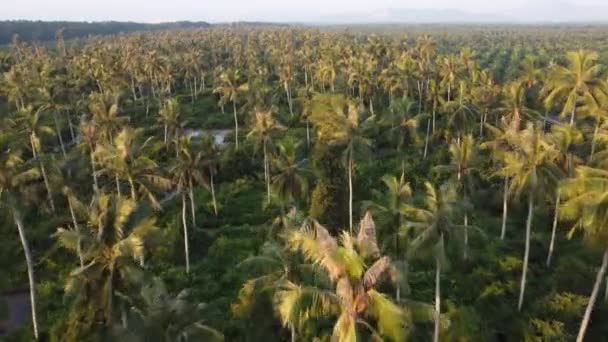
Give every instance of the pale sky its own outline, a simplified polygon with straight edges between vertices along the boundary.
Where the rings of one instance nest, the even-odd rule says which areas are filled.
[[[334,17],[346,18],[351,14],[357,18],[389,9],[407,9],[456,10],[472,15],[490,14],[494,16],[503,18],[538,21],[563,20],[608,20],[608,0],[415,0],[101,0],[0,0],[0,20],[13,19],[51,20],[102,21],[108,20],[148,22],[161,22],[182,20],[220,22],[238,21],[311,22],[329,20]]]

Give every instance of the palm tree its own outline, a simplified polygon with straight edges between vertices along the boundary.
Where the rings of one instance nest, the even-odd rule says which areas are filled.
[[[49,126],[44,123],[42,115],[46,108],[44,107],[39,107],[36,111],[32,106],[28,106],[23,110],[19,111],[17,114],[16,122],[21,128],[23,133],[27,136],[34,160],[38,161],[40,169],[47,192],[47,196],[50,208],[52,212],[55,212],[55,205],[47,171],[46,170],[42,150],[42,144],[41,140],[43,135],[51,135],[55,134],[54,130]]]
[[[241,96],[249,92],[249,83],[241,83],[241,78],[239,70],[227,70],[229,71],[222,72],[219,77],[219,86],[213,92],[221,94],[220,102],[224,104],[231,101],[233,105],[233,110],[235,126],[235,148],[238,149],[239,145],[238,132],[237,102]]]
[[[163,126],[164,138],[164,142],[166,146],[169,140],[174,141],[172,140],[177,139],[179,128],[180,130],[179,112],[180,114],[179,105],[177,99],[173,98],[167,100],[161,109],[159,113],[159,121]]]
[[[474,175],[476,170],[477,158],[474,139],[472,135],[468,133],[461,141],[452,143],[449,148],[451,159],[450,165],[437,166],[436,170],[440,172],[448,172],[455,176],[455,182],[458,186],[458,190],[461,194],[463,198],[464,220],[464,260],[468,260],[468,245],[469,235],[468,235],[470,203],[470,195],[472,194],[475,180]]]
[[[37,304],[35,290],[35,283],[34,264],[23,222],[22,209],[22,200],[19,195],[23,186],[30,182],[39,178],[40,174],[38,169],[29,167],[21,158],[19,153],[7,150],[0,155],[0,205],[7,207],[12,214],[14,222],[17,227],[25,258],[29,284],[30,299],[32,320],[35,340],[39,339],[39,327],[36,310]]]
[[[120,182],[123,181],[129,184],[132,200],[137,201],[138,197],[137,192],[142,193],[156,210],[160,210],[161,206],[155,195],[155,191],[164,191],[170,188],[170,181],[164,177],[158,174],[158,164],[148,156],[155,148],[151,137],[139,144],[138,138],[142,131],[124,128],[114,140],[113,144],[98,145],[95,154],[95,158],[103,168],[99,172],[115,178],[117,194],[120,196],[121,192]]]
[[[582,162],[575,154],[574,148],[583,141],[583,135],[575,126],[561,126],[557,125],[552,127],[552,131],[548,138],[558,152],[556,162],[559,166],[565,175],[572,176],[575,167]],[[548,268],[551,264],[552,258],[555,247],[555,239],[557,234],[557,230],[559,214],[559,210],[561,195],[558,187],[555,191],[556,195],[554,199],[555,204],[551,238],[546,263]]]
[[[267,198],[268,204],[270,204],[271,198],[270,185],[271,181],[270,170],[270,156],[274,150],[273,133],[283,127],[273,118],[272,110],[256,110],[253,123],[252,124],[252,129],[247,136],[247,138],[254,141],[255,148],[257,151],[262,150],[263,155],[264,173],[264,177],[267,189]]]
[[[577,337],[577,342],[583,341],[600,288],[602,281],[605,277],[608,266],[608,230],[606,225],[607,207],[608,172],[603,169],[599,169],[583,166],[576,168],[576,177],[563,182],[560,187],[564,201],[561,210],[561,218],[575,223],[569,235],[571,238],[576,231],[581,230],[585,233],[585,239],[591,247],[598,248],[603,251],[602,263],[597,275],[596,280]]]
[[[192,302],[191,296],[188,290],[183,290],[174,296],[167,290],[166,286],[160,278],[153,278],[151,282],[142,287],[140,295],[133,299],[127,298],[130,307],[125,320],[126,325],[117,327],[116,337],[121,340],[166,342],[175,341],[203,340],[208,341],[224,341],[223,335],[216,330],[204,324],[202,316],[205,307],[203,303]]]
[[[296,201],[300,199],[305,195],[308,188],[308,183],[307,174],[309,170],[306,167],[307,159],[299,159],[297,153],[298,145],[293,140],[289,140],[279,144],[277,156],[274,160],[274,167],[277,173],[272,178],[272,186],[283,206],[291,201]]]
[[[568,62],[568,66],[554,65],[544,90],[547,95],[544,100],[547,108],[553,106],[559,102],[564,102],[562,113],[564,116],[570,113],[570,125],[574,125],[578,107],[583,104],[589,97],[593,98],[597,98],[608,95],[608,88],[605,83],[600,79],[603,69],[602,65],[596,63],[600,56],[596,53],[585,50],[580,50],[576,51],[571,51],[566,54]]]
[[[398,306],[387,297],[374,289],[382,277],[388,274],[391,268],[390,258],[381,256],[376,242],[375,225],[368,212],[361,221],[358,235],[355,237],[344,231],[340,238],[341,246],[328,232],[325,227],[314,221],[300,230],[293,231],[289,234],[287,242],[291,249],[302,252],[306,259],[321,266],[335,285],[335,292],[323,291],[300,286],[292,282],[287,282],[277,294],[278,310],[284,324],[289,325],[293,323],[293,314],[301,303],[304,291],[313,292],[315,300],[311,306],[311,316],[328,314],[335,310],[338,316],[333,329],[332,339],[338,341],[357,341],[357,323],[367,328],[374,337],[379,339],[383,336],[393,341],[401,341],[405,339],[411,326],[411,316],[407,309]],[[363,317],[372,317],[377,323],[377,330],[365,321]],[[367,268],[364,259],[374,263]]]
[[[373,116],[365,120],[361,118],[358,106],[354,103],[338,95],[316,95],[313,100],[313,108],[311,118],[312,122],[317,126],[319,141],[327,142],[344,147],[343,158],[347,171],[347,175],[349,186],[349,230],[353,232],[353,174],[355,170],[355,163],[356,159],[368,153],[371,147],[371,141],[364,136],[364,131],[373,121]]]
[[[204,135],[201,140],[201,143],[199,147],[202,154],[201,162],[203,167],[202,171],[203,175],[203,185],[211,192],[213,209],[216,216],[218,215],[218,208],[215,189],[215,177],[218,172],[218,167],[220,156],[220,151],[218,148],[212,135]]]
[[[526,129],[521,131],[512,143],[516,148],[505,153],[505,164],[501,172],[511,180],[509,187],[510,192],[518,197],[525,192],[528,202],[528,214],[526,224],[525,250],[518,305],[520,311],[523,305],[530,248],[530,241],[535,203],[543,193],[547,193],[559,178],[561,173],[555,162],[557,152],[552,145],[547,142],[543,136],[542,129],[529,123]]]
[[[182,201],[182,221],[184,236],[185,255],[186,267],[186,272],[189,273],[190,269],[189,246],[187,219],[187,197],[190,197],[190,204],[192,223],[196,227],[196,214],[194,198],[194,185],[203,183],[203,177],[202,152],[195,152],[195,148],[192,144],[190,137],[181,137],[177,143],[178,147],[178,153],[174,163],[170,168],[169,172],[172,176],[172,183],[176,185],[177,191],[181,193]]]
[[[121,300],[121,294],[129,293],[131,289],[139,285],[143,280],[144,274],[142,268],[146,254],[153,246],[153,238],[157,231],[156,219],[147,215],[145,208],[139,205],[135,201],[119,196],[102,194],[95,197],[89,215],[87,226],[90,230],[83,230],[79,233],[67,230],[59,229],[55,235],[60,245],[68,250],[76,252],[78,248],[78,242],[82,241],[85,266],[75,269],[70,275],[65,286],[65,290],[68,295],[76,296],[78,303],[92,310],[96,314],[100,314],[106,324],[112,324],[116,319],[115,302]]]
[[[381,243],[381,249],[384,251],[390,251],[395,260],[395,264],[403,265],[405,262],[404,248],[401,248],[401,231],[405,223],[404,212],[404,208],[411,203],[412,190],[403,172],[400,177],[389,175],[383,176],[381,180],[385,188],[385,192],[373,191],[374,197],[374,202],[364,202],[364,207],[372,211],[378,219],[380,228],[378,232]],[[396,286],[396,300],[400,303],[402,286]]]
[[[457,208],[457,196],[455,187],[447,183],[438,190],[430,182],[425,182],[426,193],[424,199],[424,206],[420,208],[416,208],[411,206],[406,206],[403,210],[407,220],[407,228],[413,230],[416,236],[409,246],[408,254],[412,257],[426,251],[431,251],[434,255],[436,265],[435,274],[435,303],[434,318],[435,322],[434,331],[434,341],[439,342],[441,306],[441,290],[440,283],[442,268],[445,264],[446,243],[458,235],[453,220],[454,213]]]

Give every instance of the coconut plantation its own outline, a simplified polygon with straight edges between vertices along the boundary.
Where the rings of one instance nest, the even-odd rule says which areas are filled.
[[[249,341],[330,342],[379,341],[608,341],[608,25],[302,25],[248,23],[121,26],[117,23],[97,24],[5,22],[2,27],[23,31],[1,42],[0,54],[0,341]]]

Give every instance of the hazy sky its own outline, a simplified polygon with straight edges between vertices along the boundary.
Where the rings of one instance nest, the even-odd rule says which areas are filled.
[[[529,20],[553,20],[562,18],[586,20],[590,18],[608,20],[608,0],[423,0],[242,0],[60,0],[0,0],[0,19],[80,20],[93,21],[113,20],[126,21],[156,22],[182,20],[219,22],[245,20],[274,21],[314,21],[323,20],[333,16],[354,13],[360,14],[389,9],[454,9],[475,14],[488,13],[503,17],[520,17]]]

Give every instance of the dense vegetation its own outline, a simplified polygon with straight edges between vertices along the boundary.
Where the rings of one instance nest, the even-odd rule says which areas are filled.
[[[0,45],[9,44],[15,35],[18,35],[20,40],[29,42],[34,41],[41,42],[54,41],[59,33],[66,39],[83,38],[90,36],[103,35],[110,35],[122,33],[130,33],[142,31],[167,30],[180,29],[188,29],[209,27],[209,23],[199,22],[178,22],[155,24],[149,24],[130,22],[84,22],[48,21],[36,21],[19,20],[15,21],[0,21]]]
[[[607,341],[608,331],[608,116],[607,31],[601,27],[420,27],[382,31],[291,28],[216,28],[114,36],[73,43],[60,37],[53,48],[14,41],[7,52],[0,51],[0,152],[0,289],[30,288],[33,322],[10,336],[10,340],[88,341],[115,340],[157,341],[192,340],[265,341],[431,341]]]

